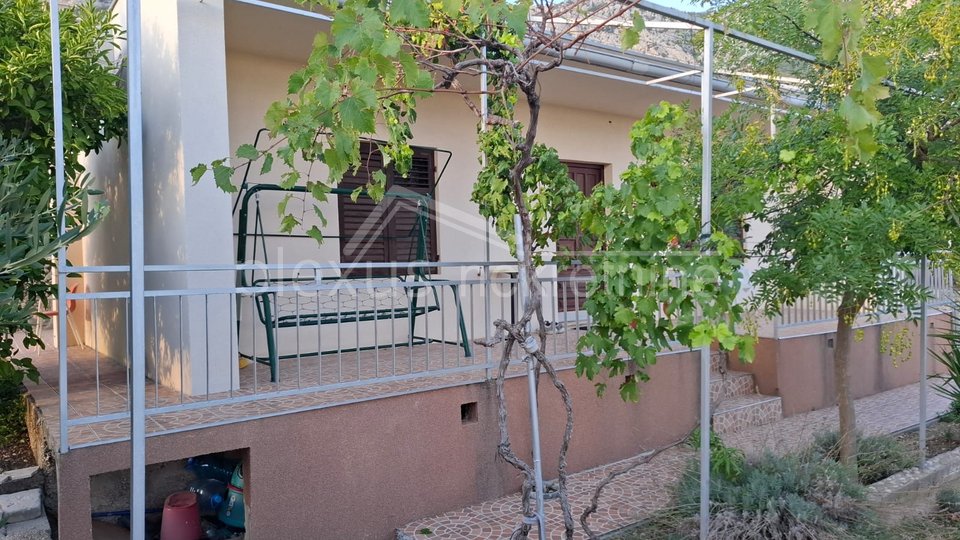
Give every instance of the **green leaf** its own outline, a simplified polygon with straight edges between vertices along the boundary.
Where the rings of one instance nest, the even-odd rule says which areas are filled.
[[[306,235],[314,239],[319,244],[317,245],[324,243],[323,233],[316,225],[312,225],[306,232]]]
[[[817,34],[821,41],[821,57],[829,63],[835,59],[840,50],[843,39],[842,24],[842,15],[838,0],[816,0],[811,2],[807,14],[806,27]]]
[[[288,94],[294,94],[299,93],[304,87],[309,79],[309,77],[304,70],[300,70],[293,73],[288,80]]]
[[[839,107],[838,111],[846,122],[851,133],[857,133],[877,123],[879,119],[859,103],[857,103],[852,95],[847,95]]]
[[[269,152],[265,152],[263,157],[263,161],[260,170],[260,175],[265,175],[271,171],[274,159],[273,154]]]
[[[444,13],[451,17],[458,17],[463,6],[463,0],[441,0],[441,6]]]
[[[287,206],[293,195],[288,193],[284,195],[284,196],[278,204],[277,210],[278,216],[284,216],[287,212]]]
[[[429,9],[426,3],[422,0],[391,0],[390,4],[389,13],[391,20],[396,23],[401,24],[406,23],[414,27],[423,28],[429,26]]]
[[[636,378],[632,376],[628,376],[620,386],[619,390],[621,399],[626,402],[631,403],[635,403],[639,401],[639,387]]]
[[[621,41],[620,45],[623,50],[629,50],[635,47],[640,42],[640,33],[635,27],[625,27],[621,34]]]
[[[200,180],[206,173],[208,170],[208,166],[205,164],[200,164],[190,169],[193,184],[197,184]]]
[[[641,10],[636,10],[632,16],[632,20],[633,28],[639,32],[642,32],[645,28],[645,23],[644,14]]]
[[[256,160],[259,156],[259,152],[256,147],[251,144],[242,144],[237,150],[235,155],[239,158],[249,160]]]
[[[779,157],[780,161],[784,163],[788,163],[794,160],[796,156],[796,151],[789,150],[785,149],[781,149],[779,153]]]
[[[693,348],[698,348],[710,345],[713,341],[712,330],[709,323],[703,323],[703,322],[694,326],[690,334],[690,346]]]
[[[280,231],[283,233],[289,233],[293,231],[300,223],[294,216],[288,214],[283,216],[281,220],[281,224]]]
[[[506,14],[505,21],[508,28],[521,39],[526,35],[527,23],[530,6],[529,0],[524,0],[513,5],[509,8]]]
[[[233,168],[224,164],[221,160],[220,162],[214,162],[213,169],[215,184],[223,191],[232,193],[237,191],[237,189],[232,183],[232,176],[234,172]]]
[[[362,133],[374,133],[376,129],[374,111],[365,108],[357,98],[353,97],[348,97],[341,102],[339,109],[341,119],[344,127],[350,129],[354,129]]]

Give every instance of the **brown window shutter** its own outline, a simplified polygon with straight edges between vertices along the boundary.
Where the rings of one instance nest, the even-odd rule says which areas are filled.
[[[344,195],[338,198],[338,210],[340,218],[341,262],[407,262],[416,260],[418,238],[416,201],[408,199],[388,197],[377,204],[367,197],[360,197],[355,203]],[[375,145],[364,142],[361,146],[362,167],[355,173],[346,175],[340,186],[350,189],[367,184],[375,170],[383,170],[387,177],[387,190],[395,194],[406,191],[431,196],[426,238],[426,251],[429,261],[437,260],[435,216],[435,206],[432,195],[435,176],[434,151],[429,149],[415,148],[410,172],[405,178],[396,173],[392,167],[384,167],[382,155]]]

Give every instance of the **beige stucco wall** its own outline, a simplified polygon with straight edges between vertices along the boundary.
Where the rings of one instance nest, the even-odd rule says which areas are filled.
[[[518,491],[521,475],[495,456],[498,431],[495,391],[492,381],[423,392],[147,438],[147,463],[168,462],[206,453],[239,450],[244,456],[248,539],[388,540],[395,537],[394,529],[412,521]],[[641,383],[640,403],[625,403],[614,391],[599,399],[590,381],[576,377],[571,369],[559,374],[570,391],[577,411],[574,435],[568,457],[568,471],[573,472],[608,463],[671,442],[690,430],[696,420],[697,353],[663,354],[650,371],[653,382]],[[60,540],[91,540],[91,476],[129,468],[129,444],[116,443],[73,450],[59,457],[58,479]],[[551,386],[541,388],[540,410],[544,473],[548,479],[556,476],[556,459],[564,425],[563,406]],[[522,458],[530,457],[526,379],[516,376],[505,381],[512,448]],[[477,402],[477,421],[464,423],[460,418],[460,405]]]
[[[667,94],[657,90],[562,72],[543,78],[544,105],[540,117],[540,142],[556,147],[563,160],[603,164],[605,181],[613,184],[631,161],[628,132],[639,113],[658,100],[669,98],[680,100],[688,96]],[[476,137],[478,119],[459,95],[440,94],[420,101],[417,122],[413,128],[412,144],[445,150],[452,154],[436,192],[438,241],[440,261],[468,263],[463,267],[442,269],[437,277],[461,280],[477,280],[483,277],[478,263],[486,260],[487,226],[469,195],[480,167]],[[263,114],[273,101],[285,98],[288,76],[304,64],[293,53],[281,52],[269,57],[251,49],[247,36],[238,34],[250,28],[247,19],[254,11],[228,12],[227,49],[227,87],[231,149],[252,142],[263,125]],[[323,264],[340,262],[338,239],[329,239],[320,247],[310,238],[269,238],[266,245],[270,264],[308,261]],[[336,327],[300,328],[300,352],[314,351],[318,341],[352,347],[357,343],[352,328],[338,337]],[[241,350],[265,354],[265,335],[262,326],[253,320],[250,301],[241,304]],[[484,301],[478,286],[473,292],[473,303],[468,289],[461,289],[462,307],[470,334],[484,334]],[[281,194],[261,193],[261,206],[265,231],[279,231],[279,218],[276,210]],[[509,315],[508,288],[495,286],[491,320]],[[455,309],[444,309],[444,315],[430,314],[431,337],[438,337],[439,328],[455,328]],[[321,205],[327,221],[324,233],[338,235],[339,225],[335,200]],[[261,176],[257,165],[249,171],[248,182],[278,183],[283,169],[275,165],[273,172]],[[503,243],[491,233],[490,261],[507,261],[512,259]],[[298,352],[294,330],[280,331],[281,353],[290,354]],[[556,310],[556,291],[552,284],[545,293],[546,311]],[[372,345],[373,323],[365,323],[360,338],[360,345]],[[301,171],[310,170],[313,178],[324,179],[325,171],[323,164],[303,165]],[[311,199],[307,194],[304,218],[305,228],[319,223],[310,210]],[[275,30],[265,29],[266,34],[282,42],[297,39],[285,26],[283,38]],[[380,336],[393,336],[388,323],[381,323],[376,333]],[[623,105],[620,112],[587,109],[606,109],[618,99]],[[313,270],[298,270],[290,273],[302,276],[313,276]],[[303,33],[324,29],[324,24],[316,23],[315,28],[299,29]],[[440,151],[436,154],[438,171],[446,158]],[[239,170],[233,181],[239,186],[246,170]],[[582,109],[568,106],[580,94]],[[542,272],[545,277],[555,276],[555,268],[549,267]],[[447,290],[443,302],[452,307],[452,297]],[[406,321],[395,324],[395,331],[403,331]],[[562,319],[562,313],[547,315],[552,320]],[[261,139],[259,147],[266,148],[271,142]],[[287,208],[300,208],[300,202],[291,202]],[[522,106],[517,117],[524,118],[526,113]],[[323,275],[336,275],[336,271],[328,270]],[[428,324],[419,323],[421,334]]]
[[[729,369],[752,372],[761,394],[781,396],[784,414],[788,416],[835,405],[836,401],[836,386],[833,369],[834,345],[836,338],[835,330],[778,338],[761,338],[756,351],[756,360],[749,364],[731,362]],[[851,394],[857,399],[919,381],[921,350],[918,323],[900,321],[862,326],[851,347],[850,360]],[[948,316],[931,314],[928,322],[931,336],[947,328],[949,324]],[[897,354],[891,354],[889,343],[899,339],[906,347]],[[944,346],[941,339],[930,337],[930,348],[936,350]],[[943,366],[931,359],[929,370],[942,370]]]
[[[223,127],[226,123],[223,14],[223,0],[203,1],[180,0],[142,3],[142,42],[144,218],[144,248],[146,265],[232,263],[230,197],[209,184],[190,186],[188,168],[227,154],[230,145]],[[193,394],[226,390],[239,379],[228,352],[236,348],[233,325],[215,323],[230,318],[230,296],[147,298],[146,302],[147,375],[163,384]],[[127,149],[108,146],[99,155],[87,157],[87,166],[113,209],[107,220],[84,242],[84,265],[129,264],[129,198]],[[101,300],[88,310],[92,319],[87,332],[87,344],[97,346],[104,356],[123,363],[127,358],[127,309],[125,300]],[[147,290],[193,289],[232,286],[232,272],[149,272],[146,281]],[[85,289],[92,291],[118,291],[130,287],[125,274],[92,274],[85,279]],[[125,23],[125,2],[119,1],[115,8],[116,22]]]

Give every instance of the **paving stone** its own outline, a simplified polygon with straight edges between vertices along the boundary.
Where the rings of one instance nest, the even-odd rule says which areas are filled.
[[[42,516],[42,499],[40,489],[31,489],[29,490],[0,496],[0,516],[9,524],[17,523],[32,520]]]
[[[3,495],[40,487],[43,483],[43,476],[38,467],[35,466],[7,471],[0,473],[0,495]]]
[[[30,520],[16,523],[12,523],[3,528],[0,528],[0,539],[5,540],[50,540],[52,537],[52,531],[48,519],[44,516]]]

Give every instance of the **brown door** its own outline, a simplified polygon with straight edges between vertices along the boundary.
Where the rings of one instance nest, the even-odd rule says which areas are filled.
[[[588,266],[574,264],[558,273],[559,280],[558,285],[559,311],[578,311],[583,309],[583,304],[586,294],[586,282],[570,282],[571,279],[580,279],[594,275]],[[589,195],[595,187],[603,183],[603,164],[565,163],[571,178],[585,195]],[[559,253],[568,252],[574,254],[588,252],[592,247],[584,242],[579,232],[575,237],[558,240],[558,249]]]

